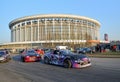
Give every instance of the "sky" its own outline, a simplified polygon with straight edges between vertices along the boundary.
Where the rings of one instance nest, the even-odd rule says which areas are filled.
[[[85,16],[96,20],[100,22],[101,25],[100,30],[100,40],[103,40],[104,38],[104,34],[107,33],[108,35],[108,39],[111,40],[120,40],[120,0],[0,0],[0,43],[7,43],[11,42],[11,34],[9,27],[9,23],[13,20],[17,18],[23,17],[26,16],[42,14],[70,14],[74,15]]]

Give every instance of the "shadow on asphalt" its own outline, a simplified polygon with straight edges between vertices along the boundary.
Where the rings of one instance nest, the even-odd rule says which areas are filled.
[[[21,56],[20,55],[16,55],[12,57],[13,62],[14,61],[16,61],[23,62],[21,60]]]
[[[63,68],[63,69],[67,69],[68,70],[68,69],[83,69],[83,68],[64,68],[64,66],[61,66],[61,65],[54,65],[54,64],[45,64],[44,61],[42,60],[38,63],[46,65],[46,66],[50,66],[51,67]],[[21,57],[20,55],[16,55],[12,57],[12,60],[17,62],[27,63],[27,62],[22,62]],[[33,63],[33,62],[29,62],[29,63]],[[86,67],[86,69],[90,67]],[[90,66],[91,67],[91,66]],[[85,69],[85,68],[84,69]]]

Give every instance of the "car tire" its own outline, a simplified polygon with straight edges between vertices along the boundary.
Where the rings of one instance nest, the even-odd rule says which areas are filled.
[[[65,60],[63,64],[64,67],[67,68],[71,68],[72,65],[70,60]]]
[[[51,63],[49,62],[49,58],[47,57],[44,58],[44,63],[47,64]]]

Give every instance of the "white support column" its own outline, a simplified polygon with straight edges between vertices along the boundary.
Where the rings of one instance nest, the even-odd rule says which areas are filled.
[[[88,27],[88,20],[87,22],[86,33],[86,40],[90,39],[89,38]]]
[[[20,40],[20,26],[18,29],[18,43]]]
[[[91,40],[93,40],[93,27],[91,25]]]
[[[17,33],[18,31],[18,35],[17,42],[21,41],[20,40],[20,28],[19,27]]]
[[[47,28],[46,17],[45,20],[45,40],[47,40]]]
[[[18,43],[19,33],[19,27],[17,27],[16,32],[16,37],[17,35],[16,40]]]
[[[54,36],[55,32],[54,34],[54,28],[55,22],[53,17],[53,29],[52,27],[53,33],[52,32],[53,36],[53,39],[52,40],[56,39],[55,38],[55,34]]]
[[[13,43],[15,38],[14,35],[15,32],[13,27]]]
[[[96,32],[97,36],[96,34],[97,40],[99,40],[99,30],[98,32],[99,29],[97,25],[96,26]]]
[[[37,41],[37,33],[36,35],[37,31],[37,29],[36,31],[37,27],[33,27],[33,33],[34,31],[33,36],[33,41]]]
[[[24,32],[24,28],[22,26],[21,31],[21,42],[25,41],[24,40],[24,35],[25,37]]]
[[[80,21],[82,22],[81,29],[81,40],[83,40],[83,20]]]
[[[16,29],[14,27],[14,43],[16,40]]]
[[[23,28],[21,28],[21,42],[23,42]]]
[[[92,38],[94,41],[94,27],[92,27]]]
[[[41,21],[39,24],[39,42],[41,39],[41,32],[42,34],[41,29],[41,24],[40,26]],[[40,20],[41,20],[41,19],[40,18]]]
[[[15,42],[17,42],[17,26],[15,29]]]
[[[63,40],[63,38],[62,35],[63,37],[62,32],[62,17],[61,19],[61,40]]]
[[[11,43],[12,41],[12,28],[11,30]]]
[[[19,34],[19,42],[21,42],[21,28],[22,26],[20,22]]]
[[[25,34],[24,32],[25,36],[25,42],[27,39],[26,34],[27,36],[26,27],[26,20],[25,22]]]
[[[77,37],[77,33],[78,35],[77,30],[77,22],[76,20],[74,28],[75,32],[75,39],[73,40],[78,40]]]
[[[93,34],[94,37],[94,41],[95,39],[95,26],[94,29],[94,36]]]
[[[20,26],[18,29],[18,42],[20,42]]]
[[[32,23],[32,19],[31,21],[31,41],[33,41],[33,30]]]
[[[12,28],[12,42],[14,42],[14,30]]]
[[[17,37],[16,31],[16,27],[15,30],[15,43],[16,41],[16,35]]]
[[[96,41],[97,33],[97,28],[95,26],[95,39]]]
[[[39,18],[38,20],[38,24],[37,22],[38,26],[38,34],[36,35],[38,35],[37,39],[39,42]]]
[[[19,42],[21,42],[21,27],[22,27],[20,23],[20,33]]]
[[[69,24],[68,28],[69,27],[68,29],[69,31],[69,37],[68,35],[69,38],[68,39],[70,40],[70,22],[68,20]]]
[[[13,26],[11,29],[11,42],[13,42]]]
[[[90,36],[91,34],[90,39],[91,41],[92,39],[92,27],[90,25]]]
[[[14,43],[16,40],[16,31],[14,27]]]
[[[12,38],[11,36],[12,40],[13,43],[14,39],[13,41],[14,37],[13,39],[14,35],[14,32],[12,28]]]

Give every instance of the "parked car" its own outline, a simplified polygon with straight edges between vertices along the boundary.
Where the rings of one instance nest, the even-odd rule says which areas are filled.
[[[47,53],[55,49],[47,48],[43,48],[45,54],[46,53]]]
[[[41,60],[41,56],[38,54],[37,54],[35,50],[26,50],[22,52],[21,56],[21,60],[24,62],[33,62],[40,61]]]
[[[11,58],[11,57],[8,51],[4,50],[6,51],[3,50],[1,51],[0,52],[0,62],[6,62],[10,60]]]
[[[84,47],[86,48],[80,48],[76,51],[79,53],[95,53],[95,49],[91,48],[90,48]]]
[[[90,58],[89,58],[84,54],[80,54],[74,53],[69,50],[54,50],[54,51],[47,53],[44,55],[44,63],[49,64],[61,65],[62,66],[66,68],[82,68],[86,67],[91,66],[91,63]]]

